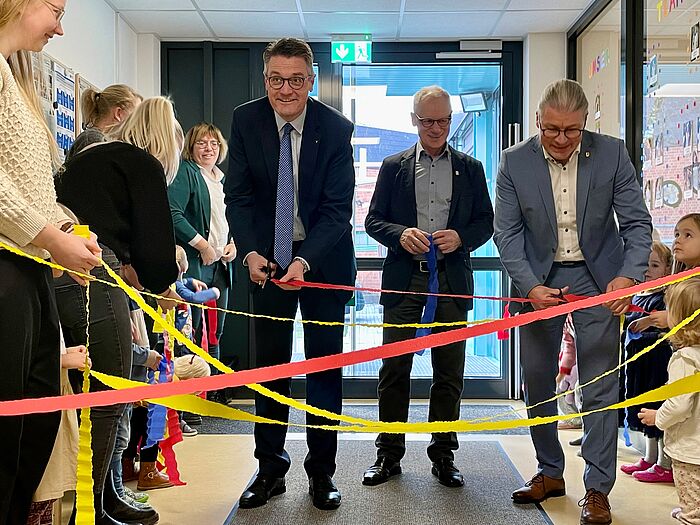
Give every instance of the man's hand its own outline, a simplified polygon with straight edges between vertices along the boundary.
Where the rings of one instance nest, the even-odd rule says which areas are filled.
[[[245,261],[248,267],[250,280],[255,283],[261,285],[273,274],[277,268],[276,264],[270,262],[264,257],[263,257],[256,252],[252,252],[247,256]],[[271,274],[269,276],[267,272],[268,266],[271,270]]]
[[[627,312],[631,303],[631,297],[630,297],[604,303],[604,306],[611,310],[614,315],[622,315]],[[617,290],[630,287],[634,285],[634,281],[626,277],[618,276],[609,283],[606,289],[606,293]]]
[[[198,292],[208,288],[207,284],[200,280],[193,278],[191,280],[192,285],[194,288],[196,292]]]
[[[298,260],[294,260],[290,265],[288,269],[286,274],[279,281],[279,287],[285,290],[291,291],[292,290],[298,290],[301,288],[297,286],[284,285],[282,283],[290,281],[304,281],[304,266],[302,262]]]
[[[638,414],[638,417],[643,424],[649,426],[654,426],[656,422],[656,418],[657,410],[646,409],[642,408]]]
[[[543,285],[537,285],[528,294],[528,298],[532,301],[532,305],[534,309],[538,310],[563,303],[562,295],[568,293],[569,287],[567,286],[561,289],[557,288],[550,288]]]
[[[439,230],[433,233],[433,242],[438,249],[444,254],[452,253],[453,252],[462,246],[462,242],[457,231],[449,229],[451,230]]]
[[[653,312],[647,316],[634,321],[628,326],[628,330],[636,333],[644,331],[653,326],[661,329],[665,329],[669,328],[667,311],[663,310],[659,311]]]
[[[228,263],[234,260],[237,254],[237,249],[234,243],[232,242],[224,247],[221,259],[223,262]]]
[[[411,254],[416,255],[427,253],[429,251],[430,243],[428,239],[428,233],[416,228],[406,228],[402,233],[400,237],[400,243],[403,248]]]

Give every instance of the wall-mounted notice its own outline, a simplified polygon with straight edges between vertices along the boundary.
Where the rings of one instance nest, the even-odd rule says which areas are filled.
[[[64,155],[72,145],[75,139],[75,124],[76,108],[75,85],[75,76],[73,72],[58,63],[54,62],[54,73],[56,118],[56,138],[59,148]]]

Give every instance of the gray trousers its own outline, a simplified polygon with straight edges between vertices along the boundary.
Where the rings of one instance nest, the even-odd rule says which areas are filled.
[[[521,363],[526,402],[528,406],[552,397],[556,391],[555,378],[558,372],[558,358],[565,315],[555,318],[531,323],[520,328]],[[619,365],[619,320],[604,306],[575,311],[572,315],[576,333],[577,359],[580,385]],[[615,483],[617,443],[617,411],[606,411],[584,417],[584,436],[582,444],[582,455],[585,461],[584,482],[586,490],[593,489],[608,494]],[[557,434],[556,422],[529,428],[538,461],[538,471],[549,477],[562,479],[564,470],[564,456]],[[554,288],[570,287],[569,293],[584,295],[595,295],[601,293],[585,265],[575,266],[560,266],[555,263],[544,285]],[[618,374],[614,373],[582,389],[584,411],[604,407],[618,402]],[[553,416],[557,414],[557,402],[550,402],[528,411],[528,417]]]

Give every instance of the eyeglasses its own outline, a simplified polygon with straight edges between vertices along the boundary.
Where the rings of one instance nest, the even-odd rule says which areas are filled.
[[[422,127],[426,129],[431,128],[436,122],[440,128],[445,128],[449,126],[451,122],[451,116],[438,119],[424,118],[421,117],[414,113],[415,118],[419,121]]]
[[[47,0],[43,0],[47,7],[49,7],[54,14],[55,15],[57,26],[61,21],[65,14],[65,10],[56,6],[52,3]]]
[[[216,149],[220,147],[220,142],[216,140],[204,141],[206,140],[199,140],[195,142],[195,144],[198,148],[205,149],[209,145],[212,149]]]
[[[582,129],[570,128],[566,129],[550,128],[541,128],[543,135],[548,138],[553,139],[557,138],[562,132],[566,138],[570,139],[574,139],[579,138],[584,130]]]
[[[265,75],[269,85],[274,89],[281,89],[286,81],[290,87],[295,90],[300,89],[303,87],[307,79],[313,78],[313,75],[305,76],[294,76],[289,78],[285,78],[280,76],[269,76]]]

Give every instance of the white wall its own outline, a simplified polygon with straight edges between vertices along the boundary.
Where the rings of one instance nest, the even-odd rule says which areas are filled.
[[[155,96],[161,94],[161,60],[160,41],[158,37],[152,34],[139,34],[137,37],[137,78],[136,89],[142,96],[147,97]]]
[[[67,4],[66,13],[62,22],[65,33],[63,37],[54,37],[44,49],[47,53],[101,89],[113,83],[125,83],[133,85],[137,82],[137,37],[133,30],[102,0],[70,0]]]
[[[565,33],[529,33],[524,42],[524,52],[523,65],[524,75],[523,98],[523,123],[522,140],[536,133],[536,111],[540,96],[544,88],[551,82],[566,77],[566,57],[567,41]]]

